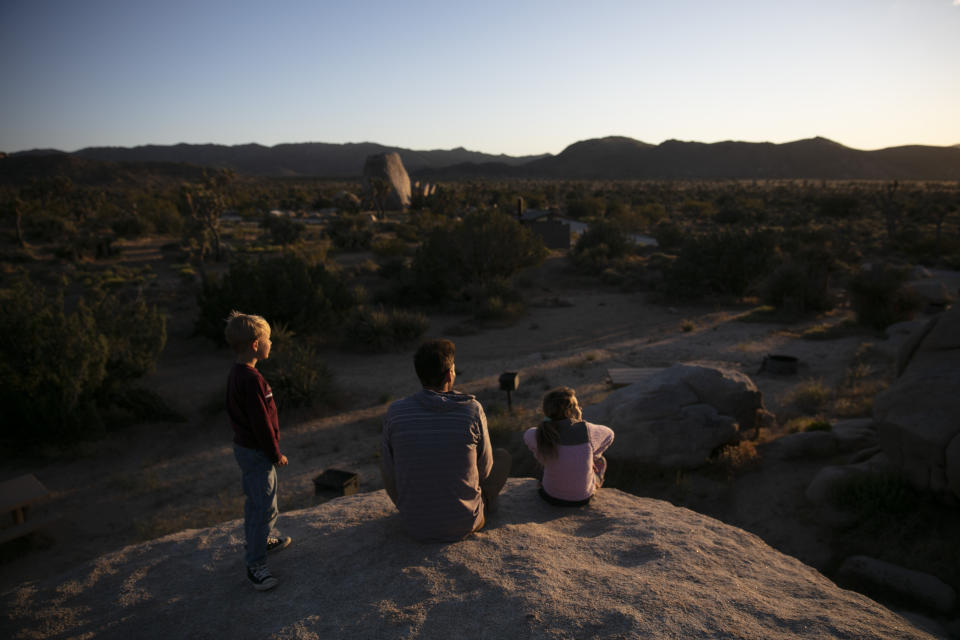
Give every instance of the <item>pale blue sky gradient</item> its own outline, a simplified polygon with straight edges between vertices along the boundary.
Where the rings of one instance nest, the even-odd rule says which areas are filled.
[[[703,0],[453,1],[276,1],[0,0],[0,150],[189,143],[375,142],[416,149],[454,148],[515,155],[558,153],[573,141],[618,134],[655,144],[670,138],[706,142],[728,140],[785,142],[820,135],[861,150],[909,144],[960,145],[960,6],[957,0],[812,0],[790,3],[769,0],[709,1]]]

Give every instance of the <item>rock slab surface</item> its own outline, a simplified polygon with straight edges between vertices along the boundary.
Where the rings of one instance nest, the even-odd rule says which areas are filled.
[[[686,509],[610,489],[601,489],[591,506],[570,509],[549,506],[537,497],[533,479],[511,479],[485,530],[459,543],[421,545],[404,536],[396,511],[383,491],[346,497],[281,516],[282,531],[293,536],[294,544],[269,559],[280,585],[262,594],[247,584],[241,557],[241,520],[206,529],[189,530],[107,554],[62,575],[26,583],[2,595],[3,614],[0,636],[7,638],[445,638],[842,638],[915,639],[932,637],[865,596],[838,587],[810,567],[771,548],[757,536]]]
[[[890,387],[875,398],[873,414],[878,426],[880,444],[895,469],[899,471],[919,489],[950,493],[960,498],[960,362],[960,305],[955,305],[939,315],[913,352],[902,373]]]

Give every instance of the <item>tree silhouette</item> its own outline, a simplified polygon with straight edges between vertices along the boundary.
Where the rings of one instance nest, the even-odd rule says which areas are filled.
[[[221,217],[226,209],[225,189],[233,179],[232,172],[223,171],[213,175],[206,175],[203,184],[185,184],[181,186],[178,207],[187,223],[184,230],[186,240],[196,243],[199,250],[200,263],[202,264],[211,253],[214,261],[222,260]]]

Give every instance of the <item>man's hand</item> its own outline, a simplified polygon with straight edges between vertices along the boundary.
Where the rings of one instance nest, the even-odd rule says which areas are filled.
[[[286,456],[282,454],[281,454],[277,464],[279,466],[285,466],[288,464],[288,460]]]

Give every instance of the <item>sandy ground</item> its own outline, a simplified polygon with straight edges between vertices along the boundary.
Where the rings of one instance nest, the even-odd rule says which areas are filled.
[[[54,494],[37,512],[58,514],[58,520],[30,538],[0,545],[0,592],[26,581],[45,577],[122,546],[184,529],[204,527],[242,515],[242,492],[230,444],[231,434],[221,407],[222,390],[232,354],[188,333],[193,314],[192,294],[173,291],[169,297],[169,340],[156,372],[146,382],[189,418],[187,422],[141,425],[112,435],[108,439],[75,447],[65,456],[4,462],[0,480],[32,471]],[[799,339],[800,326],[737,321],[747,308],[695,306],[674,308],[648,303],[645,294],[617,292],[572,272],[564,257],[556,255],[525,276],[530,313],[512,326],[452,337],[457,345],[458,389],[476,394],[492,416],[506,409],[506,396],[498,388],[497,376],[504,371],[520,371],[520,389],[512,396],[515,409],[535,413],[544,390],[561,384],[575,387],[584,405],[601,400],[611,389],[606,377],[609,368],[664,366],[683,361],[717,361],[751,375],[763,393],[768,407],[776,413],[789,389],[812,378],[838,384],[860,345],[876,338],[866,334],[835,340],[815,341]],[[281,417],[282,447],[291,464],[281,471],[281,511],[309,507],[323,500],[314,496],[313,478],[326,467],[358,472],[362,491],[381,489],[378,470],[380,420],[388,402],[418,389],[410,351],[366,356],[331,350],[326,356],[341,390],[339,410],[286,412]],[[793,473],[765,483],[749,482],[749,488],[728,499],[731,523],[752,528],[772,544],[810,563],[822,562],[815,531],[778,521],[776,492],[800,493],[807,476]],[[773,352],[800,357],[801,371],[794,377],[756,375],[764,355]],[[428,336],[438,336],[467,319],[461,316],[433,316]],[[709,493],[711,487],[693,484],[690,491]],[[695,323],[692,331],[681,329],[685,319]]]

